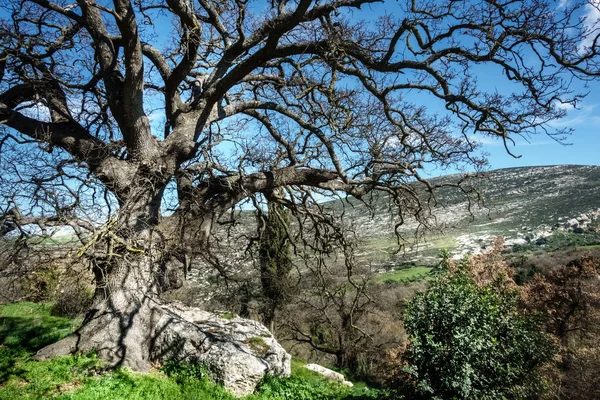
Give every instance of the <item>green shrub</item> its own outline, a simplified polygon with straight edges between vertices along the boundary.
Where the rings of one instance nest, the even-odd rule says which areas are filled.
[[[541,383],[535,371],[553,356],[553,348],[548,338],[542,334],[533,319],[518,311],[518,294],[514,291],[498,289],[494,284],[479,288],[465,272],[454,273],[437,277],[426,292],[418,295],[409,302],[405,317],[405,326],[410,341],[407,351],[408,366],[406,370],[415,379],[418,390],[428,398],[451,399],[481,399],[526,398],[538,391]]]
[[[257,393],[248,397],[248,400],[376,400],[384,400],[389,399],[400,400],[400,398],[387,391],[357,387],[352,388],[338,383],[327,381],[319,376],[302,374],[300,375],[293,375],[288,378],[278,378],[267,376],[263,380],[259,386]]]

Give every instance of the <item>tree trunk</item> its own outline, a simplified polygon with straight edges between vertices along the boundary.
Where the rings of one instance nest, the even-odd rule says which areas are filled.
[[[94,267],[96,286],[93,304],[80,327],[75,333],[61,341],[42,349],[37,355],[38,359],[76,352],[88,352],[94,348],[99,357],[111,366],[126,366],[138,371],[148,371],[152,365],[151,349],[153,334],[153,326],[158,315],[162,315],[160,302],[158,301],[162,257],[162,243],[155,229],[158,220],[160,192],[141,191],[130,196],[136,200],[123,203],[118,219],[107,224],[104,238],[107,242],[105,256],[96,260]]]
[[[149,371],[155,364],[168,360],[199,362],[205,365],[215,380],[223,384],[236,394],[250,394],[265,374],[289,376],[291,358],[272,336],[264,326],[257,322],[236,318],[232,320],[203,311],[176,304],[163,304],[159,298],[165,259],[165,233],[156,229],[159,208],[153,193],[136,196],[136,203],[124,204],[121,210],[125,217],[114,222],[115,232],[105,234],[108,244],[105,257],[97,261],[95,266],[96,288],[93,305],[87,314],[80,328],[70,336],[39,351],[35,358],[42,359],[78,352],[86,353],[92,350],[110,367],[128,367],[137,371]]]

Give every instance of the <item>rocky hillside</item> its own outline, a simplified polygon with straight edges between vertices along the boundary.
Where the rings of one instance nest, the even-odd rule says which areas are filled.
[[[470,213],[466,198],[456,190],[445,189],[437,195],[438,205],[431,210],[436,220],[417,241],[414,234],[418,227],[416,221],[407,219],[399,229],[405,239],[403,248],[399,249],[398,241],[393,232],[396,221],[391,214],[388,199],[384,196],[378,197],[370,208],[355,199],[329,202],[327,206],[336,213],[356,232],[360,239],[358,257],[360,261],[384,268],[390,268],[405,263],[431,264],[436,262],[441,249],[448,249],[454,257],[481,251],[497,236],[504,236],[508,245],[535,243],[557,231],[584,233],[600,219],[600,166],[580,166],[569,165],[513,168],[490,171],[470,183],[477,188],[483,199],[483,204],[471,204]],[[242,212],[235,227],[227,226],[227,235],[224,229],[217,233],[217,251],[231,267],[249,262],[247,254],[243,254],[240,238],[255,235],[256,220],[252,212]],[[459,175],[450,175],[432,179],[431,183],[438,184],[455,182]]]
[[[584,234],[591,231],[600,218],[600,166],[581,166],[567,165],[502,169],[488,172],[485,176],[476,180],[475,184],[484,199],[484,205],[473,205],[469,214],[466,200],[455,191],[444,192],[438,197],[439,205],[433,209],[439,229],[426,233],[424,238],[415,244],[408,243],[406,250],[398,255],[393,255],[396,240],[391,233],[392,223],[383,203],[376,208],[374,218],[370,217],[364,205],[356,204],[348,211],[355,226],[359,227],[364,243],[362,257],[380,261],[396,263],[402,260],[432,260],[441,248],[448,248],[456,258],[468,252],[478,252],[488,244],[492,238],[501,235],[505,237],[507,245],[534,243],[540,239],[560,231]],[[408,221],[400,230],[407,235],[414,231],[417,223]],[[451,182],[455,176],[447,176],[434,179],[434,183]]]

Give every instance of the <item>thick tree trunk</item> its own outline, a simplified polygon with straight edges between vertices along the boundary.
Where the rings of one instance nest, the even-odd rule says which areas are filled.
[[[215,379],[237,394],[249,394],[265,374],[288,375],[290,370],[290,357],[262,324],[239,318],[230,320],[199,310],[178,305],[162,303],[159,298],[164,272],[164,233],[156,229],[158,206],[151,195],[136,196],[137,204],[124,204],[125,217],[114,222],[115,232],[105,236],[109,242],[105,258],[97,261],[95,266],[96,290],[93,305],[87,314],[81,327],[70,336],[39,351],[35,358],[41,359],[78,352],[86,353],[92,350],[110,367],[128,367],[137,371],[148,371],[156,364],[169,359],[204,363]]]
[[[107,243],[105,256],[95,261],[94,272],[96,279],[96,289],[93,305],[88,312],[80,329],[64,340],[42,349],[38,354],[38,358],[76,352],[87,352],[94,349],[100,358],[112,366],[126,366],[138,371],[148,371],[152,365],[151,352],[153,320],[161,308],[158,301],[160,265],[162,258],[161,241],[154,229],[158,219],[160,193],[152,193],[144,190],[131,196],[135,201],[123,202],[119,219],[107,225],[108,233],[104,236]]]
[[[110,366],[126,366],[139,371],[147,371],[152,367],[151,350],[153,323],[153,315],[161,310],[148,275],[150,260],[146,257],[141,257],[137,265],[129,265],[123,262],[119,262],[106,280],[108,285],[96,289],[106,293],[106,297],[100,300],[98,295],[93,306],[88,312],[81,327],[73,334],[65,339],[43,349],[37,354],[38,359],[77,352],[86,353],[93,349],[97,352],[98,357],[104,361]],[[123,287],[114,288],[120,282],[124,283]]]

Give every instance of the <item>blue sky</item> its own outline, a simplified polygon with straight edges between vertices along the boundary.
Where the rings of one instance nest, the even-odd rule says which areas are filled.
[[[510,148],[513,153],[522,157],[516,159],[507,153],[501,141],[486,138],[482,141],[484,145],[484,151],[489,153],[490,168],[494,169],[521,166],[567,164],[600,165],[600,81],[591,83],[587,89],[591,93],[579,103],[577,109],[568,106],[567,116],[563,119],[552,122],[553,127],[561,128],[566,127],[574,129],[574,133],[566,138],[565,145],[560,144],[547,135],[541,134],[524,139],[516,138],[516,146]]]
[[[482,151],[488,153],[489,167],[493,169],[527,166],[576,164],[581,165],[600,165],[600,77],[587,83],[579,82],[574,82],[572,88],[574,93],[581,94],[587,93],[586,97],[577,104],[577,108],[567,105],[563,106],[567,113],[565,118],[553,122],[550,127],[559,128],[573,128],[573,134],[567,137],[562,144],[544,134],[523,138],[515,137],[515,146],[510,147],[511,152],[520,158],[512,157],[505,149],[502,141],[487,137],[478,137],[478,141],[483,143]],[[478,77],[479,84],[484,86],[487,91],[506,92],[506,80],[500,79],[500,85],[495,85],[498,80],[495,74],[500,71],[491,72],[484,67]],[[589,0],[589,4],[584,7],[581,16],[586,18],[585,25],[590,29],[598,28],[594,24],[600,20],[600,0]],[[373,4],[362,8],[361,13],[370,12],[373,16],[393,12],[390,8],[390,2],[385,4]],[[576,2],[575,0],[556,0],[556,7],[557,11]],[[431,176],[437,176],[455,171],[435,171],[428,171]],[[590,38],[586,41],[582,40],[580,46],[588,46],[592,43]]]

